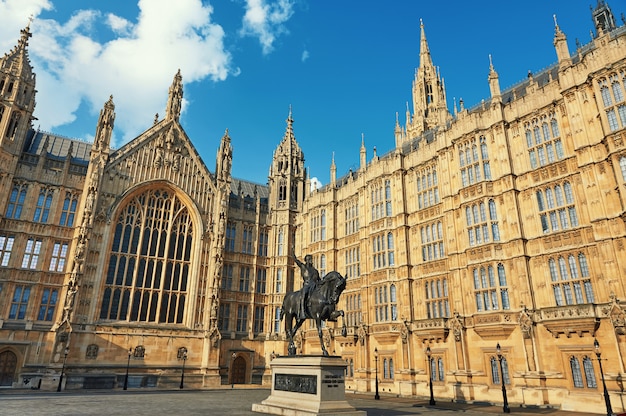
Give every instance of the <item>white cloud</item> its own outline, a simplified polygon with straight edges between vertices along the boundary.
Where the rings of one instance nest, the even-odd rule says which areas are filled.
[[[313,192],[319,189],[323,186],[322,182],[316,177],[312,177],[310,181],[310,192]]]
[[[273,45],[277,37],[281,34],[289,32],[283,24],[290,19],[293,14],[293,0],[279,0],[269,3],[265,0],[246,0],[246,11],[243,20],[243,26],[240,33],[244,36],[251,36],[258,37],[260,43],[264,54],[270,53],[273,49]]]
[[[304,50],[301,57],[301,61],[304,62],[308,59],[310,55],[308,50]]]
[[[103,20],[101,12],[93,10],[79,10],[65,23],[47,19],[37,19],[30,25],[34,35],[30,42],[29,52],[37,77],[37,104],[35,115],[41,120],[43,129],[49,130],[72,121],[80,105],[85,102],[96,115],[111,94],[116,104],[116,130],[127,142],[151,124],[156,111],[163,115],[168,89],[176,72],[180,67],[184,83],[209,79],[219,82],[238,69],[231,69],[231,56],[222,43],[225,35],[221,26],[211,21],[212,7],[199,0],[139,0],[138,4],[140,12],[135,25],[124,18],[110,14]],[[44,10],[52,9],[52,2],[41,0],[0,0],[0,38],[12,40],[9,44],[0,44],[5,52],[17,43],[20,29],[26,25],[30,14],[37,16]],[[99,41],[95,34],[95,26],[103,23],[111,32],[108,41]]]

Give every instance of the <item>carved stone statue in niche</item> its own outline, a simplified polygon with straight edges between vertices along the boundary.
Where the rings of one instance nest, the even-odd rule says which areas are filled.
[[[519,324],[524,338],[529,339],[532,335],[532,327],[534,323],[531,315],[532,311],[529,311],[526,306],[522,306],[522,309],[519,316]]]
[[[365,344],[365,340],[367,333],[367,332],[365,324],[362,323],[359,327],[357,331],[357,335],[360,343],[363,345]]]
[[[613,292],[610,296],[611,302],[610,309],[608,313],[615,330],[616,334],[621,335],[626,335],[626,315],[617,298]]]
[[[462,337],[463,327],[463,319],[458,312],[455,311],[452,318],[450,318],[449,323],[449,328],[451,329],[456,342],[460,342]]]

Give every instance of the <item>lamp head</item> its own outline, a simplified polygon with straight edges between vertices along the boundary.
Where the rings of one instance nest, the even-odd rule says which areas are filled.
[[[69,347],[66,347],[64,350],[64,355],[66,356],[68,355],[70,350]]]
[[[594,347],[596,354],[600,354],[600,347],[599,343],[597,339],[595,339],[594,342]]]
[[[499,343],[498,343],[496,347],[497,355],[499,356],[503,355],[501,353],[501,347]]]

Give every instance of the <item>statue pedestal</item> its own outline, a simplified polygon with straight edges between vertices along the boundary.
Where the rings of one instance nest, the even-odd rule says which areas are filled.
[[[277,358],[271,361],[270,366],[272,374],[272,386],[270,396],[260,403],[253,404],[252,411],[261,413],[291,416],[328,415],[357,416],[365,416],[366,412],[357,410],[348,403],[345,398],[345,375],[346,363],[341,357],[309,356],[289,356]]]

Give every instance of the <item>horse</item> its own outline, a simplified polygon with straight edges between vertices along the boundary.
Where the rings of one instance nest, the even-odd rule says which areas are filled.
[[[327,274],[317,283],[315,288],[311,292],[306,307],[306,318],[315,319],[317,329],[322,351],[324,356],[329,356],[328,352],[325,347],[323,340],[322,327],[322,321],[327,321],[336,322],[338,317],[341,316],[343,321],[342,334],[345,338],[347,332],[343,310],[336,310],[336,306],[340,295],[346,287],[346,279],[338,272],[332,271]],[[296,348],[293,339],[297,331],[306,320],[298,317],[299,308],[301,296],[305,296],[301,289],[297,291],[290,292],[285,295],[280,312],[280,318],[281,322],[285,318],[285,329],[289,342],[288,352],[290,356],[296,355]],[[296,322],[294,327],[293,324],[294,318]]]

